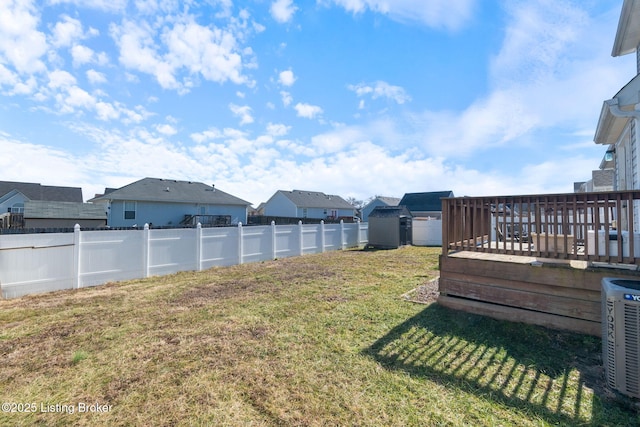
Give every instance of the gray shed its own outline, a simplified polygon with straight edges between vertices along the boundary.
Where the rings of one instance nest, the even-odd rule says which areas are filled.
[[[378,206],[369,214],[368,221],[368,247],[382,248],[386,249],[397,248],[403,245],[410,245],[412,242],[412,216],[409,210],[404,206]]]

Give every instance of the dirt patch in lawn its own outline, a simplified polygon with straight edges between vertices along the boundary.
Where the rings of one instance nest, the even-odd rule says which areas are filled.
[[[424,304],[430,304],[436,301],[439,295],[438,288],[439,278],[435,278],[427,282],[404,294],[402,297],[407,300],[412,302]]]

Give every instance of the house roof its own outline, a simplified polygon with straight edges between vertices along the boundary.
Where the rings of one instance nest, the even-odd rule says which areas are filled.
[[[96,219],[107,220],[107,215],[103,206],[86,203],[76,202],[39,201],[31,200],[25,202],[24,211],[24,216],[27,220],[28,218],[37,219]]]
[[[637,47],[640,43],[640,18],[640,1],[634,0],[624,0],[622,7],[615,39],[612,51],[612,56],[616,57],[635,52]]]
[[[398,206],[401,199],[400,198],[392,197],[381,196],[377,196],[374,200],[379,200],[388,206]]]
[[[282,194],[298,207],[305,208],[316,208],[339,209],[355,209],[355,207],[339,196],[335,195],[330,195],[320,192],[301,190],[294,190],[290,191],[278,190],[278,193]]]
[[[220,205],[239,205],[248,206],[250,203],[216,188],[199,182],[186,181],[152,178],[145,178],[117,189],[106,189],[105,194],[100,196],[95,197],[89,201],[117,200],[180,203],[196,203]]]
[[[407,207],[411,212],[428,211],[433,211],[438,212],[442,210],[442,205],[441,198],[449,197],[453,197],[453,191],[439,191],[437,192],[407,193],[404,195],[399,204]]]
[[[78,187],[44,186],[38,183],[32,183],[5,181],[0,181],[0,197],[7,194],[13,190],[17,190],[30,200],[57,201],[77,202],[82,203],[83,199],[82,194],[82,189]]]

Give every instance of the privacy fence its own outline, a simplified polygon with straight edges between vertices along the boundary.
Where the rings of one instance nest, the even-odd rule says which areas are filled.
[[[77,225],[73,233],[6,235],[0,236],[0,288],[3,298],[12,298],[37,293],[94,286],[110,282],[170,274],[181,271],[198,271],[217,266],[226,266],[356,247],[367,242],[367,223],[358,223],[277,225],[273,224],[265,226],[209,228],[169,229],[156,229],[124,230],[82,231]]]

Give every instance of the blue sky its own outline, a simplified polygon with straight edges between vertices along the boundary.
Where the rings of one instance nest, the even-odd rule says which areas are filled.
[[[304,189],[363,199],[376,195],[401,196],[407,192],[451,190],[458,196],[572,192],[574,181],[588,180],[606,150],[592,142],[601,106],[635,75],[635,57],[610,57],[623,0],[505,0],[210,0],[188,1],[166,0],[0,0],[0,179],[82,187],[85,200],[109,187],[119,187],[144,177],[203,181],[257,205],[278,190]]]

